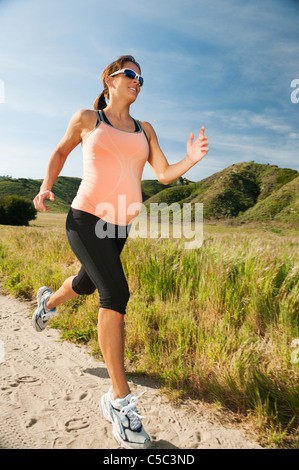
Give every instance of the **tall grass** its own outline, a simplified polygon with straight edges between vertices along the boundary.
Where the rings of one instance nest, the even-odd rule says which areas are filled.
[[[298,239],[295,231],[267,230],[261,228],[205,226],[204,243],[200,249],[184,250],[183,240],[165,239],[128,239],[122,254],[122,261],[131,292],[126,318],[126,355],[127,367],[131,372],[150,374],[160,378],[165,388],[182,397],[186,395],[200,398],[232,410],[245,417],[253,423],[262,443],[269,446],[284,447],[295,447],[298,443],[299,406],[298,365],[291,361],[291,341],[299,336],[298,311]],[[68,245],[62,228],[52,226],[46,231],[38,227],[0,227],[0,272],[3,286],[15,295],[32,299],[41,285],[48,285],[55,291],[65,278],[77,272],[79,265]],[[52,325],[61,329],[63,338],[88,343],[95,354],[99,354],[96,331],[99,300],[97,294],[67,302],[59,308],[60,314]]]

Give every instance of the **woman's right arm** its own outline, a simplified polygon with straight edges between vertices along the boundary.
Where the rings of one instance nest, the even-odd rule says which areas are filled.
[[[82,140],[82,136],[90,126],[90,119],[94,116],[94,112],[89,110],[81,110],[73,115],[69,123],[65,134],[53,152],[48,163],[45,176],[39,192],[33,200],[34,205],[37,210],[46,211],[51,208],[46,206],[44,204],[45,198],[54,201],[54,195],[51,190],[56,179],[60,173],[69,154]]]

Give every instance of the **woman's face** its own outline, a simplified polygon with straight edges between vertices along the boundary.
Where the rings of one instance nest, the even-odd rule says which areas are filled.
[[[113,77],[109,77],[110,79],[110,86],[112,86],[113,93],[120,97],[120,96],[127,97],[131,103],[135,101],[140,91],[140,87],[138,78],[136,77],[133,79],[127,77],[123,74],[120,74]],[[138,74],[140,74],[140,71],[137,65],[128,61],[124,63],[122,68],[126,68],[130,69],[134,71]]]

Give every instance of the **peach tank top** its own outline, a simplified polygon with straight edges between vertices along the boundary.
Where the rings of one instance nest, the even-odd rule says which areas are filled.
[[[149,145],[145,134],[139,121],[135,121],[136,131],[132,132],[118,129],[111,125],[102,111],[97,111],[98,117],[98,122],[96,126],[88,135],[83,145],[83,177],[76,196],[71,204],[73,208],[87,212],[115,225],[127,225],[137,216],[141,209],[142,203],[141,180],[144,166],[149,156]]]

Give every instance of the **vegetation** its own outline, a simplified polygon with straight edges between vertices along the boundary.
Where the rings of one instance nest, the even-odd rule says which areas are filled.
[[[299,406],[299,362],[292,360],[292,341],[299,338],[298,306],[298,260],[299,178],[298,171],[248,162],[233,165],[199,182],[194,182],[181,178],[166,186],[154,180],[141,181],[144,204],[149,208],[151,203],[204,203],[204,244],[198,249],[184,250],[184,239],[143,239],[129,238],[122,253],[122,261],[131,292],[126,318],[126,353],[127,369],[134,374],[147,374],[157,378],[174,399],[191,396],[235,412],[237,417],[250,423],[264,446],[293,448],[298,446]],[[79,264],[69,247],[64,232],[65,213],[77,191],[81,180],[77,178],[58,177],[53,189],[55,199],[50,213],[39,214],[30,227],[0,226],[0,276],[3,288],[20,297],[32,300],[41,285],[48,285],[54,290],[60,286],[65,278],[78,272]],[[88,297],[80,297],[59,307],[59,315],[52,323],[52,327],[59,328],[64,339],[86,343],[94,354],[101,357],[97,339],[98,293]],[[0,176],[0,196],[5,197],[24,196],[32,200],[39,190],[41,180],[16,179]],[[0,202],[0,218],[5,213]]]
[[[155,180],[142,180],[142,193],[145,206],[149,209],[151,203],[165,203],[169,205],[175,202],[180,204],[187,203],[203,203],[203,215],[205,220],[235,220],[244,223],[248,221],[258,222],[269,220],[291,223],[299,222],[299,178],[297,170],[279,168],[274,165],[267,165],[250,162],[235,164],[198,182],[192,182],[184,178],[180,178],[168,185],[164,185]],[[78,189],[81,180],[79,178],[59,177],[52,188],[55,195],[55,202],[51,203],[52,210],[66,213]],[[4,176],[0,181],[0,196],[15,194],[27,197],[32,199],[38,192],[42,180],[13,179]]]
[[[49,206],[51,203],[51,209],[56,212],[67,212],[73,199],[75,196],[81,181],[81,178],[67,177],[59,176],[53,186],[53,191],[55,195],[55,201],[48,204]],[[2,177],[0,180],[0,196],[15,195],[25,197],[31,200],[31,202],[38,193],[43,180],[37,180],[21,178],[17,179],[9,177]]]
[[[238,219],[244,222],[259,220],[272,220],[280,222],[286,221],[290,223],[298,223],[299,219],[299,176],[288,183],[285,184],[265,198],[260,201],[245,213]]]
[[[298,209],[299,201],[298,191],[293,193],[294,186],[298,189],[299,181],[298,172],[295,170],[278,168],[277,166],[265,165],[250,162],[233,165],[198,182],[190,184],[186,187],[167,188],[146,200],[145,205],[149,206],[152,202],[159,203],[164,202],[194,203],[198,202],[203,203],[203,215],[205,220],[215,220],[234,219],[242,221],[250,220],[257,222],[267,220],[277,220],[285,222],[299,222],[299,213]],[[273,210],[273,198],[277,201]],[[282,193],[284,202],[280,203]],[[294,181],[294,185],[290,183]]]
[[[23,225],[27,226],[30,220],[35,219],[37,212],[31,200],[25,198],[20,196],[7,196],[3,197],[0,197],[0,224],[7,225]]]
[[[292,360],[291,342],[299,337],[298,306],[298,236],[295,229],[278,223],[256,226],[204,225],[204,243],[200,249],[184,250],[184,239],[137,239],[129,238],[122,253],[122,261],[131,292],[126,318],[126,353],[127,369],[134,374],[146,374],[158,378],[166,390],[178,399],[187,396],[199,398],[220,407],[234,411],[239,419],[247,419],[264,446],[290,448],[298,446],[299,404],[299,364]],[[20,297],[33,300],[40,285],[48,285],[54,290],[60,286],[65,278],[77,272],[80,266],[67,244],[61,217],[55,227],[50,221],[47,230],[42,230],[51,214],[40,214],[33,227],[0,227],[0,274],[3,288]],[[88,344],[94,354],[100,356],[97,338],[98,293],[80,298],[61,305],[59,309],[60,315],[52,322],[52,326],[60,329],[63,338]]]

